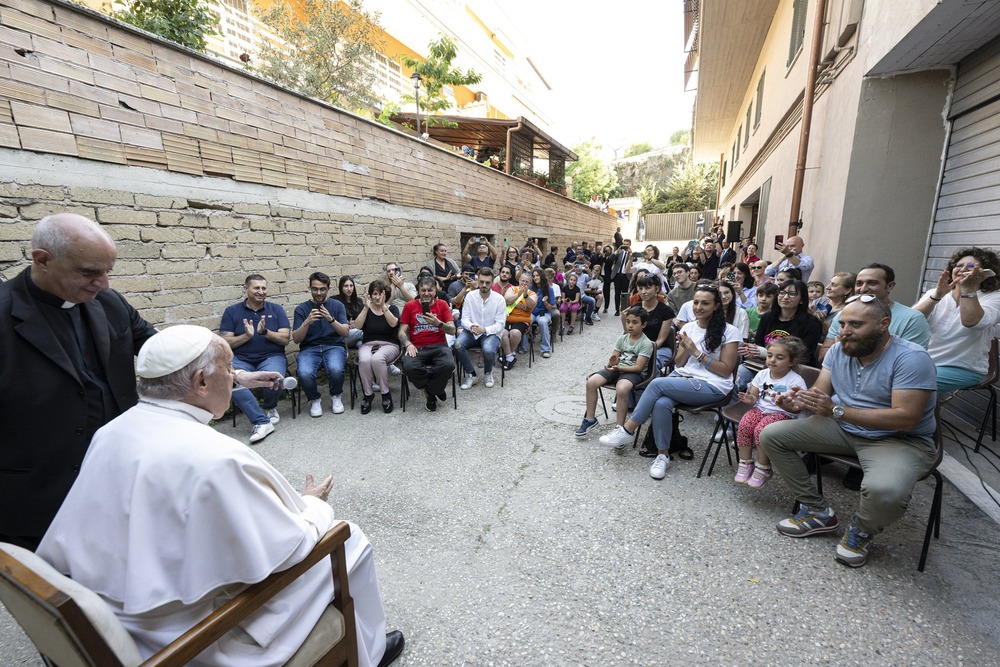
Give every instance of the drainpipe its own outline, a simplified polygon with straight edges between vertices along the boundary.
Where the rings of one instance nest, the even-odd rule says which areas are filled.
[[[519,131],[523,128],[523,115],[518,118],[518,123],[515,127],[508,128],[506,138],[506,152],[505,167],[507,175],[512,175],[512,160],[511,139],[512,133],[515,133]],[[532,172],[533,170],[533,163],[532,165]]]
[[[716,203],[714,212],[713,225],[718,219],[718,213],[721,197],[721,191],[724,168],[725,152],[720,153],[720,157],[718,169],[717,188],[717,192]]]
[[[818,67],[823,38],[826,0],[817,0],[815,6],[813,33],[810,56],[807,72],[804,94],[798,156],[794,175],[792,197],[787,237],[799,235],[798,221],[800,216],[802,195],[806,166]]]

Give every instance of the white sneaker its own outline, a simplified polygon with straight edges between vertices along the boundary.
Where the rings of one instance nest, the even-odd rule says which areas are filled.
[[[278,424],[280,421],[280,417],[277,408],[266,410],[266,414],[269,419],[271,424],[274,425]]]
[[[345,410],[342,400],[341,395],[337,395],[332,397],[331,402],[331,406],[333,414],[342,414]]]
[[[485,376],[485,387],[490,388],[494,387],[495,383],[492,373],[487,373]]]
[[[388,371],[390,375],[395,376],[399,376],[402,372],[400,368],[394,364],[390,364],[388,367]]]
[[[660,453],[654,460],[649,471],[650,476],[655,479],[663,479],[668,468],[669,468],[670,462],[668,456]]]
[[[603,436],[599,440],[600,444],[618,449],[623,449],[628,443],[633,442],[635,435],[627,432],[624,426],[616,425],[615,429],[611,432]]]
[[[466,375],[466,376],[461,385],[460,384],[460,389],[467,390],[473,386],[478,381],[478,377],[474,375]]]
[[[251,444],[256,443],[262,440],[270,434],[275,431],[275,427],[269,422],[266,423],[255,425],[250,439]]]
[[[317,399],[310,402],[310,415],[313,417],[320,417],[323,413],[321,403],[321,399]]]
[[[372,388],[373,392],[379,392],[380,390],[380,384],[375,382],[372,383]]]
[[[592,320],[596,322],[602,321],[601,320],[601,318],[597,313],[596,310],[592,316]]]

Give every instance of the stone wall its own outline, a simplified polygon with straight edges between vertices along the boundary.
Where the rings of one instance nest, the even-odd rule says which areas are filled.
[[[306,98],[77,6],[56,1],[4,0],[0,6],[0,273],[9,278],[26,266],[32,223],[50,213],[72,209],[104,224],[120,246],[112,283],[154,323],[197,322],[215,326],[224,307],[240,298],[239,286],[248,272],[266,274],[276,299],[291,305],[306,297],[305,278],[314,270],[359,276],[361,283],[375,277],[387,259],[401,261],[411,276],[429,258],[432,244],[444,241],[456,259],[462,233],[484,234],[519,245],[531,235],[563,247],[572,240],[612,238],[615,218],[381,125]]]

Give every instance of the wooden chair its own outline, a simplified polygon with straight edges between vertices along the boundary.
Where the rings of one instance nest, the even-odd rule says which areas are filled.
[[[974,453],[979,453],[987,427],[992,419],[992,439],[995,443],[997,436],[997,391],[994,385],[1000,377],[1000,338],[992,338],[989,354],[989,364],[987,374],[981,382],[974,386],[953,392],[941,400],[942,404],[949,401],[962,391],[973,391],[984,390],[989,393],[989,397],[985,412],[980,426]]]
[[[324,558],[331,557],[335,592],[335,599],[320,618],[307,639],[285,666],[292,667],[358,665],[358,651],[353,600],[349,592],[344,544],[351,534],[347,522],[340,522],[331,528],[304,560],[247,588],[144,662],[134,642],[107,604],[95,593],[61,574],[33,552],[10,544],[0,543],[0,600],[32,641],[48,666],[67,667],[169,667],[185,665],[262,606],[267,601]]]
[[[936,427],[934,435],[936,458],[930,470],[917,481],[933,476],[935,480],[935,488],[918,565],[918,571],[924,571],[932,533],[934,538],[939,538],[943,490],[943,479],[938,469],[944,455],[941,419],[941,403],[936,406],[935,415]],[[816,457],[843,464],[851,468],[862,470],[862,466],[856,457],[836,454],[823,454],[817,453]],[[817,491],[822,495],[822,465],[816,465]]]

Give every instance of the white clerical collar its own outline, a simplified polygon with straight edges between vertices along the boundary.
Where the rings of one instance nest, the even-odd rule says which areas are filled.
[[[212,413],[190,404],[183,402],[174,400],[149,397],[141,397],[138,402],[143,403],[167,410],[183,413],[206,425],[210,422],[213,417]]]
[[[64,302],[60,307],[63,309],[70,309],[78,305],[77,303],[72,302],[68,301],[64,301]]]

